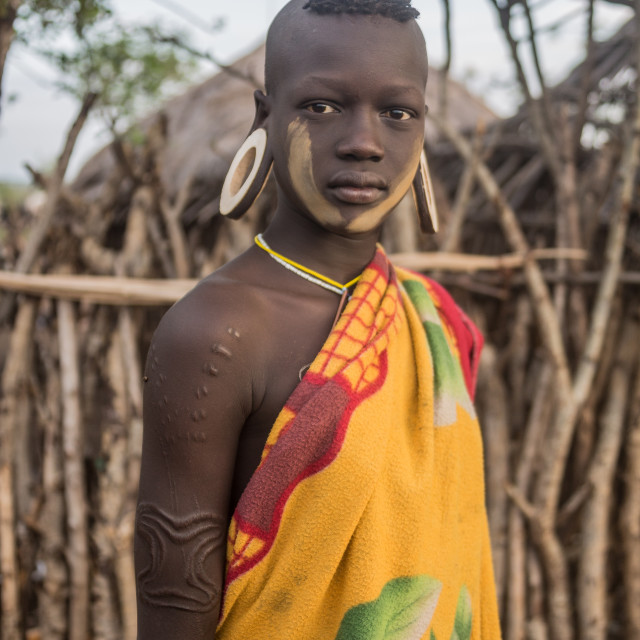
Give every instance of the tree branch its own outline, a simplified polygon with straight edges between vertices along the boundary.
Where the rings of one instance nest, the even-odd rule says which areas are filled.
[[[529,6],[528,0],[520,0],[524,10],[527,21],[530,37],[530,44],[532,56],[537,74],[541,92],[544,115],[549,132],[553,132],[553,123],[551,111],[551,105],[545,78],[542,69],[536,35],[536,30],[531,12]]]
[[[439,112],[442,117],[446,117],[448,102],[448,82],[452,59],[452,44],[451,21],[451,8],[449,0],[442,0],[445,15],[444,28],[446,47],[446,57],[445,62],[441,70],[441,84]]]
[[[3,72],[6,62],[7,55],[14,37],[14,29],[13,25],[17,16],[17,12],[23,0],[4,0],[0,6],[0,114],[1,112],[2,86],[3,76]]]
[[[581,145],[582,134],[587,118],[588,101],[590,90],[590,77],[593,71],[594,57],[594,26],[595,0],[589,0],[586,40],[586,56],[582,73],[582,79],[580,93],[577,104],[577,112],[574,127],[573,140],[572,145],[574,157]]]
[[[63,150],[57,162],[51,179],[48,185],[46,206],[34,229],[30,233],[26,246],[17,261],[15,271],[19,273],[27,273],[30,269],[50,228],[55,213],[62,188],[62,184],[66,173],[71,155],[79,134],[97,97],[96,93],[89,93],[85,96],[80,110],[67,136]]]
[[[519,83],[523,92],[526,104],[533,121],[534,126],[538,134],[542,150],[545,158],[554,178],[558,179],[562,172],[561,164],[558,158],[557,149],[554,142],[554,134],[549,122],[545,122],[545,117],[539,101],[534,100],[529,85],[518,51],[517,43],[511,31],[510,20],[510,14],[511,2],[504,8],[499,6],[497,0],[491,0],[499,16],[501,27],[509,47]]]

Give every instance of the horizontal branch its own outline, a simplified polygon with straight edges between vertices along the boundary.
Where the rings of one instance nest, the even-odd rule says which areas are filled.
[[[0,271],[0,289],[15,291],[27,294],[113,305],[145,305],[172,304],[197,284],[197,279],[147,279],[101,276],[48,274],[44,275],[30,275],[7,271]],[[396,265],[415,270],[425,270],[436,269],[459,272],[465,272],[505,270],[521,268],[530,259],[586,259],[585,251],[568,249],[539,249],[524,255],[514,253],[498,256],[471,255],[454,253],[402,253],[389,256]]]
[[[455,272],[495,271],[517,269],[522,268],[528,260],[550,260],[557,259],[586,260],[588,256],[585,251],[576,249],[551,249],[535,249],[526,254],[518,253],[511,253],[498,256],[476,255],[443,252],[435,253],[407,253],[391,255],[390,258],[395,265],[406,268],[420,271],[440,269]]]
[[[0,289],[11,290],[33,295],[64,299],[85,301],[93,303],[113,305],[170,305],[187,293],[198,281],[191,279],[176,280],[168,279],[143,279],[120,277],[72,275],[30,275],[4,271],[0,271]]]
[[[562,274],[544,269],[542,274],[545,281],[550,284],[563,283],[580,286],[592,286],[599,285],[603,277],[603,271],[590,271],[577,274]],[[502,274],[497,273],[480,276],[475,276],[472,282],[479,287],[500,288],[504,291],[509,289],[522,287],[527,285],[526,279],[522,273],[515,274],[509,273]],[[622,271],[619,277],[619,284],[640,286],[640,271]],[[466,278],[464,282],[470,282],[466,276],[451,275],[447,274],[440,278],[443,284],[457,285],[461,278]],[[462,282],[460,286],[466,286]]]

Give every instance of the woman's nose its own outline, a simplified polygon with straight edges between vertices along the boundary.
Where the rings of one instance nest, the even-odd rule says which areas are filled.
[[[379,129],[381,125],[378,114],[357,113],[345,123],[343,135],[337,145],[336,150],[339,157],[347,159],[381,161],[384,155],[384,150]]]

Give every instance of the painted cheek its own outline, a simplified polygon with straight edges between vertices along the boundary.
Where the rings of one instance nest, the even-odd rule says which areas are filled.
[[[404,169],[394,181],[389,185],[387,196],[373,208],[369,210],[366,214],[355,219],[347,226],[348,230],[354,232],[365,232],[375,229],[389,212],[400,202],[411,186],[414,177],[418,167],[422,145],[422,140],[418,139],[412,152],[411,158],[407,163]]]
[[[311,146],[311,141],[306,124],[296,120],[289,125],[287,133],[288,157],[288,170],[293,188],[302,203],[313,217],[320,222],[333,225],[339,225],[342,220],[340,213],[320,192],[314,179]]]

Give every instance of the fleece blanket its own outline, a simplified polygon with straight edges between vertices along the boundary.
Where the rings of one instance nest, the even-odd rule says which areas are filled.
[[[328,339],[276,420],[262,454],[261,462],[238,503],[229,529],[224,597],[216,638],[227,640],[498,640],[500,636],[484,497],[482,440],[472,401],[481,336],[442,288],[422,276],[393,267],[379,248]]]

